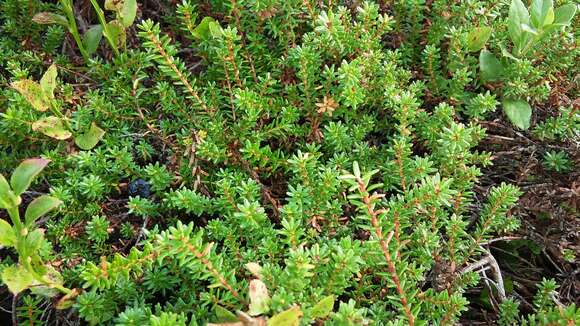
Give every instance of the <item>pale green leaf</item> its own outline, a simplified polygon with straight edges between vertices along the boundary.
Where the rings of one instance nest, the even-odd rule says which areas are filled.
[[[530,9],[530,16],[532,25],[537,29],[539,29],[546,25],[552,24],[554,17],[553,0],[533,0]]]
[[[46,98],[50,99],[54,99],[54,91],[56,87],[57,69],[56,65],[52,64],[43,75],[40,81],[40,85],[43,93]]]
[[[492,31],[492,28],[485,26],[483,27],[478,27],[473,29],[468,35],[468,47],[469,51],[474,52],[478,51],[483,48],[486,43],[491,35]]]
[[[100,128],[93,122],[89,130],[82,134],[75,137],[75,142],[79,148],[85,150],[89,150],[95,147],[105,134],[105,131]]]
[[[51,196],[44,195],[35,199],[29,204],[25,213],[25,220],[26,226],[31,226],[37,219],[46,214],[57,207],[63,203],[60,200]]]
[[[25,239],[24,246],[22,252],[22,256],[26,257],[31,256],[37,255],[40,248],[44,240],[44,230],[40,229],[35,229],[27,234]]]
[[[202,19],[202,21],[198,24],[197,28],[196,26],[192,32],[192,33],[195,38],[199,40],[206,40],[209,38],[210,34],[210,23],[214,23],[216,21],[211,17],[207,16]]]
[[[118,21],[114,20],[107,23],[107,25],[108,37],[111,41],[117,48],[122,47],[123,47],[126,41],[126,37],[125,30],[124,26]]]
[[[102,27],[99,23],[98,25],[94,25],[89,28],[85,33],[83,36],[83,44],[84,44],[86,48],[88,53],[91,54],[95,53],[98,47],[103,35],[103,29]]]
[[[10,182],[13,192],[18,196],[28,189],[33,180],[47,165],[50,161],[45,159],[39,158],[25,160],[15,169],[11,177]]]
[[[49,116],[41,119],[33,123],[32,128],[35,131],[40,132],[52,138],[60,140],[64,140],[70,138],[72,134],[66,127],[62,120],[58,118],[53,116]]]
[[[11,83],[11,87],[18,91],[31,105],[35,109],[42,112],[46,111],[50,106],[50,100],[44,96],[41,86],[37,82],[27,79],[23,79]]]
[[[297,326],[300,324],[300,320],[303,314],[299,307],[296,306],[277,314],[270,318],[267,322],[267,326]]]
[[[508,24],[508,30],[511,40],[515,44],[517,48],[521,48],[527,39],[527,35],[521,28],[522,24],[529,24],[529,14],[525,6],[521,0],[512,0],[509,11]]]
[[[41,285],[37,285],[30,288],[30,291],[35,294],[50,298],[61,294],[61,292],[53,287],[56,285],[62,286],[64,281],[62,275],[53,267],[49,265],[45,265],[44,267],[46,270],[43,276],[43,278],[47,283]]]
[[[575,15],[577,9],[577,5],[575,4],[566,4],[556,9],[554,14],[555,18],[553,23],[558,25],[569,26],[572,20]]]
[[[14,294],[18,294],[30,286],[33,285],[34,281],[33,277],[26,269],[19,265],[13,265],[5,268],[2,273],[2,282],[7,285],[8,289]]]
[[[12,190],[8,182],[2,174],[0,174],[0,208],[6,209],[20,205],[20,197],[15,195]]]
[[[16,243],[16,236],[14,230],[10,224],[6,221],[2,219],[0,219],[0,246],[11,247],[15,245]]]
[[[504,72],[504,68],[500,61],[490,52],[486,50],[482,50],[480,54],[479,59],[479,65],[481,78],[484,82],[489,81],[495,81],[500,80],[503,76]]]
[[[324,318],[328,316],[332,311],[334,306],[335,299],[333,295],[330,295],[325,297],[312,307],[310,314],[311,317],[316,319],[319,318]]]
[[[227,323],[236,322],[239,320],[238,319],[235,314],[224,308],[218,305],[216,305],[214,309],[216,317],[216,322],[221,323]]]
[[[254,279],[250,281],[249,288],[249,294],[250,302],[248,314],[251,316],[257,316],[265,313],[269,311],[269,307],[270,299],[265,283],[258,279]]]
[[[517,127],[523,130],[529,129],[530,123],[532,110],[530,106],[526,101],[522,100],[505,99],[503,102],[503,108],[506,115],[511,122]]]
[[[124,27],[128,27],[132,25],[135,19],[137,11],[137,1],[135,0],[126,0],[123,2],[123,6],[120,15],[121,15],[121,19],[124,26]]]

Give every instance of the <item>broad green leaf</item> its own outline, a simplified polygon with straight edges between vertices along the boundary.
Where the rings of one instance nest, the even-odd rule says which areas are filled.
[[[532,110],[530,106],[526,101],[522,100],[505,99],[503,102],[503,108],[505,113],[511,122],[517,127],[523,130],[529,129],[530,123]]]
[[[4,220],[0,218],[0,246],[11,247],[15,245],[16,243],[16,236],[14,230],[10,224]]]
[[[525,42],[527,38],[526,33],[521,29],[522,24],[529,24],[529,14],[525,6],[521,0],[512,0],[509,11],[508,24],[508,30],[511,40],[515,44],[517,48],[521,48]]]
[[[62,26],[68,28],[68,23],[67,18],[61,15],[49,12],[40,12],[35,15],[32,19],[32,21],[38,24],[57,24]]]
[[[553,0],[533,0],[530,9],[530,15],[531,21],[533,25],[536,29],[540,29],[545,26],[553,23],[554,17]]]
[[[32,225],[38,218],[46,214],[57,207],[63,203],[60,200],[51,196],[44,195],[35,199],[29,204],[25,213],[25,222],[27,227]]]
[[[32,106],[35,109],[42,112],[46,111],[50,106],[50,100],[44,96],[41,86],[37,82],[26,79],[21,80],[17,81],[11,83],[11,87],[18,91]]]
[[[536,35],[540,35],[539,34],[538,30],[537,30],[531,26],[527,24],[522,24],[521,26],[522,30],[526,32],[538,36]]]
[[[116,45],[117,48],[122,47],[123,47],[126,41],[126,37],[125,30],[124,26],[118,21],[114,20],[107,23],[107,30],[109,34],[108,36],[112,43]]]
[[[94,25],[89,28],[85,33],[83,36],[83,44],[84,44],[86,48],[88,53],[91,54],[95,53],[98,47],[103,35],[103,29],[102,27],[99,23],[98,25]]]
[[[65,140],[71,137],[72,133],[68,131],[64,124],[62,120],[58,118],[53,116],[49,116],[41,119],[33,123],[32,128],[35,131],[40,132],[52,138],[60,140]]]
[[[23,250],[22,255],[26,257],[37,255],[40,248],[44,240],[44,231],[41,229],[36,229],[27,234],[25,240],[25,244]]]
[[[39,158],[25,160],[15,169],[11,177],[10,182],[12,188],[15,194],[18,196],[28,189],[33,180],[47,165],[50,161],[45,159]]]
[[[211,17],[207,16],[202,19],[202,21],[198,24],[197,28],[196,26],[192,32],[192,33],[195,38],[199,40],[206,40],[209,38],[210,34],[210,23],[215,23],[215,20]]]
[[[483,48],[485,44],[488,40],[492,32],[492,28],[486,26],[480,27],[475,28],[469,33],[468,38],[468,47],[469,51],[474,52],[478,51]]]
[[[2,174],[0,174],[0,208],[6,209],[20,205],[20,197],[15,195],[10,186],[8,182]]]
[[[135,19],[137,11],[137,1],[135,0],[126,0],[123,2],[123,6],[120,15],[121,13],[121,19],[124,26],[124,27],[128,27],[132,25]]]
[[[56,65],[52,64],[43,75],[40,81],[40,86],[45,97],[49,99],[54,99],[54,90],[56,87],[57,68]]]
[[[220,38],[223,34],[223,30],[218,22],[214,21],[208,24],[210,33],[211,36],[215,38]]]
[[[267,326],[298,326],[301,318],[303,314],[299,307],[296,306],[277,314],[270,318],[267,322]]]
[[[7,285],[8,289],[14,294],[20,293],[21,292],[33,284],[34,282],[33,276],[24,268],[21,266],[12,265],[5,268],[2,273],[2,282]]]
[[[254,279],[250,281],[249,288],[249,295],[250,301],[248,314],[251,316],[257,316],[265,313],[269,311],[269,305],[270,299],[267,288],[264,282],[258,279]]]
[[[221,323],[236,322],[239,320],[238,319],[235,314],[224,308],[218,305],[216,305],[214,309],[216,317],[216,322]]]
[[[315,319],[320,318],[324,318],[328,316],[332,311],[334,306],[335,299],[333,295],[331,295],[324,298],[317,303],[311,310],[310,316]]]
[[[30,291],[35,294],[40,295],[47,297],[54,297],[60,294],[61,292],[53,287],[56,285],[62,286],[64,281],[62,275],[53,267],[49,265],[42,266],[46,269],[43,275],[43,279],[48,283],[41,285],[37,285],[30,288]]]
[[[90,127],[88,131],[82,134],[75,137],[75,142],[79,148],[85,150],[89,150],[96,146],[100,140],[101,140],[105,133],[105,131],[100,128],[93,122]]]
[[[479,59],[479,63],[481,79],[485,82],[488,81],[496,81],[500,80],[503,76],[504,72],[504,68],[500,61],[490,52],[486,50],[482,50],[480,54]]]
[[[568,4],[560,7],[555,10],[554,17],[554,22],[552,23],[559,25],[566,26],[570,25],[570,24],[572,20],[575,15],[577,9],[577,5],[575,4]]]

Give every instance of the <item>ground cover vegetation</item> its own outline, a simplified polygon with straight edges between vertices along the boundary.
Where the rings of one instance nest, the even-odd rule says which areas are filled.
[[[571,1],[535,0],[465,1],[443,0],[359,1],[317,0],[75,0],[0,0],[0,318],[5,325],[475,325],[574,325],[580,321],[580,233],[580,132],[577,5]]]

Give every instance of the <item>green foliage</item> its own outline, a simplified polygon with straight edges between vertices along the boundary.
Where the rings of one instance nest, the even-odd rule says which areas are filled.
[[[379,5],[373,2],[257,1],[213,1],[195,4],[187,0],[175,6],[159,2],[163,18],[152,16],[151,3],[128,0],[96,2],[80,11],[69,1],[35,6],[33,22],[53,24],[44,31],[16,29],[24,22],[19,0],[3,0],[0,24],[9,37],[0,39],[2,82],[0,97],[0,172],[12,171],[23,158],[41,156],[16,167],[10,181],[0,176],[0,206],[11,220],[0,219],[0,244],[18,253],[18,264],[2,260],[2,281],[13,292],[36,298],[36,289],[61,291],[56,307],[71,309],[86,323],[97,325],[195,325],[235,323],[247,325],[448,325],[460,323],[470,305],[468,291],[478,290],[479,269],[473,269],[490,255],[486,245],[498,236],[510,234],[520,227],[515,208],[522,193],[514,184],[479,182],[494,156],[478,147],[487,134],[480,121],[492,118],[498,104],[520,134],[544,140],[570,140],[578,135],[579,111],[561,95],[562,108],[553,104],[551,91],[561,79],[573,76],[578,54],[573,28],[575,5],[563,4],[554,9],[553,1],[533,1],[529,9],[520,1],[396,1]],[[533,301],[535,312],[524,317],[516,298],[499,302],[499,325],[574,320],[578,308],[559,303],[554,281],[544,281]],[[546,152],[544,168],[563,173],[575,167],[563,151]],[[85,61],[81,67],[61,52],[65,30],[71,35]],[[32,182],[48,162],[52,162],[41,184]],[[541,122],[536,106],[555,114]],[[22,305],[35,310],[38,303],[28,298]],[[111,48],[98,48],[103,35]],[[34,50],[22,51],[26,39]],[[19,206],[28,206],[21,220]],[[41,218],[59,207],[57,214]]]
[[[551,170],[557,172],[565,172],[571,170],[573,165],[568,156],[565,152],[561,151],[550,151],[545,154],[544,159],[544,165],[546,169]]]
[[[21,195],[28,189],[35,178],[46,166],[50,161],[43,159],[29,159],[22,162],[14,171],[10,179],[10,185],[1,173],[0,176],[0,208],[6,210],[13,225],[0,218],[0,246],[14,248],[18,255],[18,263],[3,268],[1,275],[2,281],[12,293],[17,294],[33,286],[38,288],[56,289],[65,293],[71,292],[62,285],[62,280],[58,272],[49,266],[44,264],[39,252],[45,241],[43,230],[36,227],[35,222],[41,217],[62,204],[61,200],[45,195],[37,198],[29,204],[25,212],[25,221],[21,219],[19,207],[22,201]]]
[[[524,130],[529,129],[532,109],[518,91],[509,89],[518,85],[514,78],[529,69],[526,65],[532,64],[528,60],[531,54],[536,55],[540,54],[539,49],[543,46],[542,42],[552,34],[570,25],[576,12],[577,4],[567,4],[555,9],[552,0],[533,0],[529,11],[521,0],[512,0],[510,5],[507,23],[508,35],[513,45],[512,52],[508,51],[505,46],[500,44],[502,59],[498,59],[495,55],[486,50],[481,51],[479,59],[480,72],[482,81],[503,81],[506,88],[504,93],[503,108],[509,120],[517,127]]]

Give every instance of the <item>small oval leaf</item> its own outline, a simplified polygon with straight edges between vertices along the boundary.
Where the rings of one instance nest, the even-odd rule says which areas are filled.
[[[22,162],[14,171],[11,177],[10,183],[13,191],[18,196],[28,189],[33,180],[47,165],[50,161],[45,159],[39,158],[33,159],[28,159]]]
[[[254,279],[250,281],[249,288],[249,292],[250,302],[248,314],[251,316],[257,316],[265,313],[269,311],[269,305],[270,299],[267,288],[264,282],[258,279]]]
[[[504,68],[500,61],[493,54],[486,50],[480,51],[479,61],[479,65],[481,78],[483,82],[490,81],[496,81],[501,79],[504,73]]]
[[[75,137],[75,142],[79,148],[85,150],[89,150],[95,147],[105,134],[105,131],[100,128],[93,122],[89,130],[82,134]]]
[[[311,309],[311,314],[310,312],[311,317],[316,319],[320,318],[324,318],[328,316],[332,311],[334,306],[335,297],[332,295],[326,297],[321,300]]]
[[[34,281],[32,276],[26,269],[19,265],[14,265],[4,268],[2,274],[2,282],[7,285],[8,289],[14,294],[18,294],[33,284]]]
[[[48,116],[50,117],[43,118],[33,123],[32,128],[35,131],[40,132],[52,138],[60,140],[65,140],[71,137],[72,133],[67,130],[62,120],[58,118],[53,116]]]
[[[207,16],[202,19],[202,21],[198,24],[197,28],[196,26],[192,32],[192,33],[195,38],[199,40],[206,40],[209,38],[210,34],[210,23],[212,23],[216,21],[211,17]]]
[[[44,112],[49,108],[50,104],[49,99],[44,96],[42,90],[41,85],[34,81],[26,79],[11,82],[11,87],[18,91],[30,104],[33,108],[39,111]]]
[[[137,4],[136,0],[124,0],[122,9],[120,13],[122,22],[124,26],[124,27],[128,27],[132,25],[135,19],[137,11]]]
[[[267,323],[268,326],[298,326],[301,318],[303,314],[299,307],[295,306],[287,310],[275,315],[268,320]]]
[[[36,220],[62,204],[62,201],[56,198],[47,195],[43,195],[33,200],[29,205],[25,213],[25,222],[27,227],[31,226]]]
[[[556,9],[554,13],[554,22],[552,23],[559,25],[566,26],[570,25],[570,24],[572,20],[575,15],[577,8],[576,4],[571,3],[562,6]]]
[[[85,33],[83,36],[83,44],[84,44],[86,48],[88,53],[91,54],[95,53],[98,47],[103,35],[103,30],[101,25],[100,24],[98,25],[94,25],[89,28]]]
[[[46,99],[54,99],[54,90],[56,87],[57,68],[56,65],[52,64],[47,70],[44,74],[40,81],[40,83],[41,89]]]
[[[14,230],[10,224],[6,221],[2,219],[0,219],[0,246],[11,247],[15,245],[16,243],[16,236]]]
[[[478,51],[483,48],[486,43],[491,35],[492,31],[492,28],[486,26],[482,27],[478,27],[474,29],[469,33],[468,38],[468,47],[469,51],[474,52]]]
[[[10,186],[4,176],[0,173],[0,208],[6,209],[9,208],[14,207],[19,205],[20,201],[19,197],[14,194]]]
[[[526,101],[522,100],[505,99],[503,102],[503,108],[505,113],[511,122],[520,129],[525,130],[529,128],[530,124],[532,110],[530,106]]]

